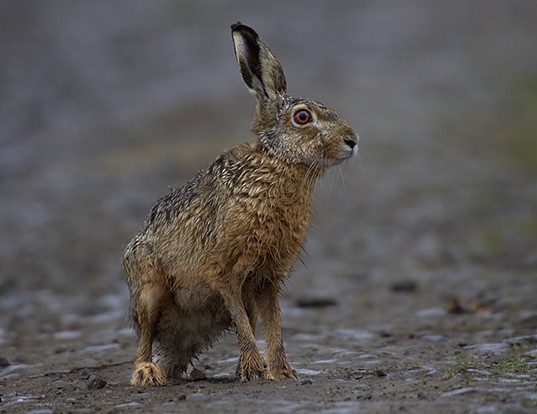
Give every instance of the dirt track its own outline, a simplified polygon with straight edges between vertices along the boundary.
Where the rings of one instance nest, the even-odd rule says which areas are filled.
[[[0,413],[110,412],[349,413],[359,412],[528,413],[537,410],[537,56],[537,4],[529,1],[421,2],[352,2],[330,6],[310,1],[292,11],[276,1],[269,6],[184,5],[165,2],[26,2],[6,1],[0,7],[0,93]],[[120,270],[121,252],[157,198],[171,186],[178,187],[225,148],[247,140],[253,101],[245,90],[235,65],[228,26],[239,19],[259,30],[284,65],[291,92],[318,99],[342,113],[361,134],[359,159],[331,172],[317,187],[315,218],[304,257],[283,296],[285,338],[289,357],[300,376],[300,381],[238,383],[233,375],[238,353],[231,334],[200,358],[198,378],[168,387],[140,389],[128,385],[136,339],[125,322],[128,295]]]

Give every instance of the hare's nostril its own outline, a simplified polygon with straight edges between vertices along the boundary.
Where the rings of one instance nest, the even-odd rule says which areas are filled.
[[[349,139],[345,139],[344,141],[347,146],[351,148],[349,149],[354,149],[354,148],[356,145],[356,141]]]

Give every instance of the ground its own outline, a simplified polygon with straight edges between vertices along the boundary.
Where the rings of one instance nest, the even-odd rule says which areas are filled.
[[[233,5],[133,1],[127,2],[3,2],[0,17],[0,47],[5,58],[1,67],[0,160],[0,413],[114,412],[283,413],[425,412],[444,413],[529,413],[537,411],[537,71],[537,6],[533,1],[482,1],[466,2],[343,2],[328,6],[323,2],[298,2],[293,10],[277,1],[263,7],[240,1]],[[191,378],[166,387],[140,388],[129,385],[136,339],[126,319],[129,298],[120,269],[122,250],[158,197],[183,183],[226,148],[246,141],[253,103],[243,85],[234,60],[229,25],[239,19],[256,28],[282,62],[291,92],[324,102],[347,118],[361,136],[359,158],[333,170],[317,187],[313,222],[304,255],[282,296],[284,333],[289,358],[300,380],[239,382],[234,375],[238,352],[232,333],[202,355]]]

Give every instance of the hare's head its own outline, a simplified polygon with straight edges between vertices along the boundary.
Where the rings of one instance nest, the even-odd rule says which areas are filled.
[[[281,66],[267,45],[253,29],[240,23],[232,25],[232,32],[236,56],[243,79],[250,91],[255,94],[257,101],[257,108],[253,123],[253,130],[257,135],[262,148],[272,155],[290,163],[298,163],[323,169],[341,162],[355,155],[357,151],[358,136],[347,122],[334,111],[315,101],[290,96],[287,92],[286,80]]]

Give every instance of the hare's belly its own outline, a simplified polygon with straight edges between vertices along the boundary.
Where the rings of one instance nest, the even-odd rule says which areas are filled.
[[[186,289],[179,289],[174,292],[175,304],[162,309],[158,327],[157,341],[155,345],[153,358],[163,366],[169,376],[178,376],[185,372],[188,366],[202,351],[206,349],[226,331],[231,327],[231,315],[225,308],[223,300],[219,297],[210,294],[202,289],[198,291],[190,291]]]
[[[221,297],[215,291],[208,287],[186,287],[176,288],[174,294],[174,299],[177,306],[184,312],[201,312],[201,313],[213,311],[216,313],[221,312],[225,309],[224,303]]]
[[[195,289],[181,288],[174,292],[175,307],[166,311],[166,315],[167,323],[184,335],[190,332],[207,339],[218,334],[223,330],[227,329],[231,323],[231,316],[225,305],[221,296],[217,294],[209,288],[199,288]]]

